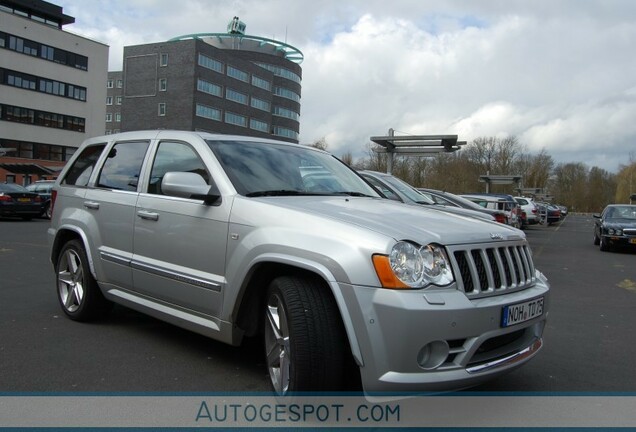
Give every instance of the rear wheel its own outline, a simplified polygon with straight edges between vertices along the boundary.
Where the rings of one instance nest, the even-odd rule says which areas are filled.
[[[267,366],[274,390],[280,395],[300,391],[333,391],[342,389],[345,382],[345,370],[348,364],[347,338],[341,321],[336,303],[328,289],[316,279],[290,276],[276,278],[269,286],[265,308],[265,329],[264,334]]]
[[[65,314],[70,318],[77,321],[88,321],[106,316],[112,305],[109,301],[105,299],[90,271],[87,256],[83,244],[77,240],[72,240],[65,244],[57,259],[56,267],[57,289],[58,299]]]

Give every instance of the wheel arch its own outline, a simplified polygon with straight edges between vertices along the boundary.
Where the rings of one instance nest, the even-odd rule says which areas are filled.
[[[84,232],[74,227],[62,227],[58,229],[52,244],[50,259],[54,267],[55,267],[57,261],[60,253],[65,244],[72,240],[79,240],[83,245],[88,261],[88,263],[92,276],[97,279],[94,263],[90,248],[88,246],[88,239]]]
[[[347,336],[350,352],[358,366],[364,365],[360,347],[358,343],[354,326],[347,309],[346,304],[339,285],[327,268],[315,263],[300,262],[294,259],[284,259],[278,257],[274,259],[263,259],[253,264],[248,272],[241,287],[232,316],[235,323],[246,335],[251,336],[256,334],[260,331],[263,320],[261,314],[264,309],[268,285],[276,278],[282,276],[293,276],[313,278],[321,283],[325,289],[329,291],[336,303],[341,320]]]

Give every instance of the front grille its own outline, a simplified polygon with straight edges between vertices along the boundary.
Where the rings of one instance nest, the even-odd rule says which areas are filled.
[[[636,236],[636,229],[632,228],[627,228],[623,230],[623,234],[629,236]]]
[[[536,280],[534,267],[530,251],[526,242],[519,241],[505,243],[455,246],[449,248],[454,272],[459,289],[464,291],[469,298],[481,297],[500,294],[514,290],[524,289],[534,284]]]

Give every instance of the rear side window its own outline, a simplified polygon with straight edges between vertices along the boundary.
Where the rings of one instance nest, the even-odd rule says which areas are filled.
[[[98,178],[97,187],[117,190],[136,191],[139,181],[140,172],[149,143],[144,141],[137,142],[125,142],[115,144],[110,151],[101,171]]]
[[[98,145],[88,146],[82,151],[79,157],[75,160],[61,183],[64,185],[71,185],[83,187],[87,186],[88,181],[99,158],[106,144],[100,144]]]

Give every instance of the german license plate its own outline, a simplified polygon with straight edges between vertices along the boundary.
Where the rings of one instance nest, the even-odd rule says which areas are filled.
[[[630,238],[629,241],[630,244],[636,244],[636,238]]]
[[[526,302],[506,306],[503,308],[502,319],[502,327],[507,327],[527,321],[542,315],[543,313],[544,298],[540,297]]]
[[[31,202],[31,198],[18,198],[18,202]]]

